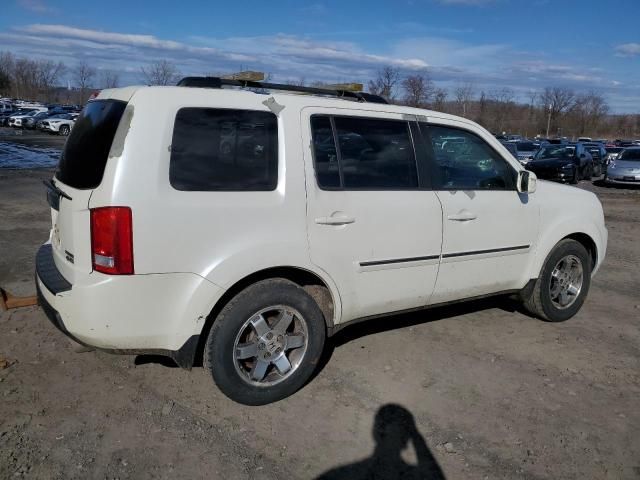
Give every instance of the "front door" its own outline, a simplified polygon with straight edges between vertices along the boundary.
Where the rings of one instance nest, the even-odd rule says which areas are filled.
[[[438,303],[522,288],[528,280],[528,260],[537,236],[539,209],[529,195],[517,192],[515,186],[517,171],[482,136],[482,131],[473,132],[469,126],[450,121],[446,124],[421,124],[421,129],[431,150],[431,170],[432,184],[441,202],[443,210],[443,233],[442,256],[438,279],[431,303]]]
[[[339,288],[343,308],[341,315],[342,323],[356,318],[419,307],[428,303],[436,282],[442,237],[442,210],[436,194],[424,188],[413,144],[410,123],[400,115],[376,112],[374,119],[371,112],[350,110],[343,115],[335,115],[335,109],[330,110],[319,108],[304,109],[301,117],[307,181],[307,223],[311,261],[330,275]]]

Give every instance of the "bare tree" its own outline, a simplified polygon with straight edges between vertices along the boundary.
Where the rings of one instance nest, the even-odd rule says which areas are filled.
[[[474,87],[472,83],[467,82],[458,86],[454,91],[455,100],[458,107],[458,110],[463,117],[467,117],[468,112],[468,108],[473,99],[474,95]]]
[[[446,89],[441,88],[437,88],[434,94],[433,109],[437,111],[441,111],[441,112],[445,111],[448,93],[447,93]]]
[[[83,60],[73,68],[72,73],[75,83],[80,91],[80,104],[83,105],[87,102],[88,92],[91,87],[92,82],[96,74],[96,70],[92,67],[84,60]]]
[[[544,90],[539,96],[540,105],[548,116],[548,127],[558,128],[558,118],[572,107],[575,97],[575,95],[573,91],[567,88],[561,87],[546,87]]]
[[[42,60],[37,63],[38,71],[38,84],[47,102],[53,100],[53,91],[59,78],[67,70],[63,62],[56,62],[49,60]]]
[[[119,83],[119,76],[116,72],[109,70],[103,70],[100,75],[100,87],[104,89],[117,88]]]
[[[390,101],[394,99],[395,90],[400,80],[400,75],[398,69],[390,66],[386,66],[379,70],[375,79],[369,81],[368,86],[370,93],[381,96]]]
[[[163,86],[176,84],[180,75],[177,66],[171,62],[166,60],[160,60],[152,63],[145,67],[141,67],[141,70],[145,83],[149,85],[159,85]]]
[[[434,94],[435,90],[435,86],[427,73],[419,73],[421,74],[409,75],[401,82],[405,93],[404,100],[407,105],[414,107],[423,107],[430,101]]]
[[[0,92],[5,94],[9,94],[12,86],[12,81],[14,69],[15,59],[12,53],[8,52],[0,52]]]
[[[591,91],[583,94],[576,95],[572,106],[569,112],[574,119],[576,129],[579,135],[583,136],[586,132],[596,130],[603,118],[608,112],[608,106],[603,96],[595,91]]]
[[[493,117],[490,122],[490,126],[500,132],[505,131],[510,124],[513,124],[513,117],[511,114],[515,106],[514,98],[516,97],[512,89],[506,87],[489,93],[493,108]]]

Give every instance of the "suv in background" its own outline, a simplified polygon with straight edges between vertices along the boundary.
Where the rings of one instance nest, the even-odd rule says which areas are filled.
[[[395,105],[368,94],[259,83],[260,89],[242,89],[240,81],[197,77],[185,79],[176,87],[132,87],[104,90],[86,105],[66,143],[54,178],[47,184],[52,223],[50,237],[36,255],[36,283],[40,302],[49,319],[63,332],[81,343],[116,353],[153,353],[171,356],[179,366],[191,368],[199,354],[221,391],[238,402],[253,405],[269,403],[291,395],[308,381],[319,364],[327,337],[355,322],[487,295],[518,294],[529,313],[548,321],[564,321],[576,315],[586,298],[592,278],[605,257],[607,236],[601,204],[593,193],[536,179],[487,130],[465,118]]]

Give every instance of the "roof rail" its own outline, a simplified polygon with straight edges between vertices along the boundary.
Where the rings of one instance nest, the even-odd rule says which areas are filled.
[[[368,93],[337,89],[310,87],[245,80],[228,79],[219,77],[192,77],[185,77],[178,82],[177,86],[201,88],[213,88],[220,89],[224,86],[232,86],[236,87],[273,90],[278,90],[311,94],[330,96],[363,102],[385,104],[389,103],[383,97]]]

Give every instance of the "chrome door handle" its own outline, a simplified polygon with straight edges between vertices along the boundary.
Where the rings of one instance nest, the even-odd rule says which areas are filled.
[[[448,215],[448,220],[455,221],[469,221],[477,219],[477,215],[473,213],[466,211],[461,211],[460,213]]]
[[[336,216],[334,217],[321,217],[315,219],[315,223],[321,225],[327,225],[338,226],[342,225],[351,224],[355,222],[355,218],[351,217],[343,216]]]

